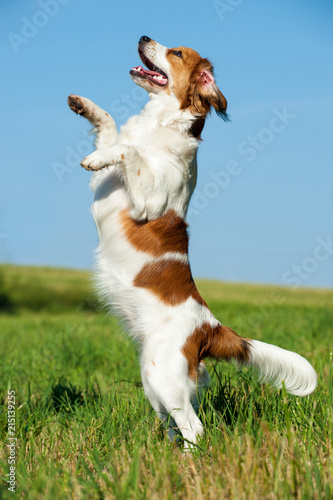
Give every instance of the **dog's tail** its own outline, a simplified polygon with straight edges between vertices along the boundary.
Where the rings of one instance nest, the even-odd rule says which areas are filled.
[[[212,357],[219,360],[236,361],[238,365],[252,366],[259,375],[259,381],[263,383],[268,382],[277,388],[285,387],[286,391],[293,395],[304,396],[311,394],[315,390],[317,383],[317,375],[313,368],[307,360],[298,354],[261,341],[242,338],[231,329],[220,324],[214,327],[206,323],[197,329],[187,340],[183,348],[183,352],[189,363],[189,370],[191,370],[191,361],[195,363],[206,357]],[[197,359],[193,356],[197,352]]]
[[[317,376],[315,371],[309,362],[297,353],[286,350],[279,347],[256,340],[251,340],[250,343],[248,365],[253,366],[259,374],[259,378],[261,382],[269,382],[277,388],[281,388],[283,384],[287,392],[294,395],[301,396],[306,396],[310,394],[315,390],[317,383]]]

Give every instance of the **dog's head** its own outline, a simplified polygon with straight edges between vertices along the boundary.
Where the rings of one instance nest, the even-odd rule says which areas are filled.
[[[138,46],[138,51],[141,59],[147,70],[140,66],[132,68],[130,74],[134,82],[142,87],[150,93],[165,93],[177,97],[181,110],[188,110],[195,116],[205,118],[212,107],[223,119],[227,119],[226,109],[227,102],[224,96],[217,86],[213,74],[213,67],[209,60],[203,58],[195,51],[189,48],[181,47],[168,49],[146,36],[141,36]]]

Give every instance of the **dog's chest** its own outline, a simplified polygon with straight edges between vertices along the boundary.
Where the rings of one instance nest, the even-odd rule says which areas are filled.
[[[165,168],[172,165],[177,167],[182,173],[186,175],[186,171],[196,154],[197,148],[197,141],[174,128],[162,126],[157,120],[149,120],[139,116],[132,119],[122,128],[119,138],[119,142],[133,146],[149,166],[158,166]]]

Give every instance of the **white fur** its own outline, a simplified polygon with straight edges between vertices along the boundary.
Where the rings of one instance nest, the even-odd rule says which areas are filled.
[[[198,141],[186,133],[193,123],[194,117],[188,112],[178,110],[179,102],[174,96],[151,94],[151,101],[146,105],[141,114],[130,118],[126,125],[122,127],[116,145],[96,151],[83,160],[82,165],[86,167],[89,165],[102,170],[94,174],[93,185],[96,191],[98,186],[108,175],[108,171],[103,170],[105,166],[114,165],[118,166],[116,174],[121,176],[126,190],[125,194],[131,209],[131,216],[138,220],[157,218],[172,207],[182,217],[186,216],[188,205],[196,184],[197,174],[197,165],[196,156],[198,145]],[[126,160],[120,159],[122,154]]]
[[[139,342],[142,379],[146,394],[160,418],[166,421],[171,417],[171,426],[176,425],[181,431],[185,440],[195,443],[203,428],[192,406],[196,399],[197,384],[189,377],[187,361],[182,352],[182,348],[191,333],[205,322],[215,326],[219,324],[210,311],[191,298],[177,306],[166,305],[147,289],[135,287],[132,282],[144,265],[153,261],[167,259],[187,262],[187,256],[172,251],[160,257],[154,257],[133,247],[123,233],[118,214],[127,208],[135,220],[154,219],[171,209],[185,219],[191,196],[196,185],[198,140],[191,136],[188,132],[196,117],[186,110],[180,110],[178,101],[172,92],[173,84],[165,55],[167,48],[155,43],[146,47],[146,55],[169,76],[171,93],[167,93],[160,87],[152,87],[135,76],[134,81],[148,90],[150,99],[140,115],[131,117],[118,135],[112,118],[92,102],[84,98],[80,98],[89,111],[87,117],[97,129],[96,151],[83,160],[82,165],[97,170],[92,177],[91,185],[95,193],[92,211],[96,224],[100,241],[97,251],[96,280],[99,295],[108,307],[119,314],[133,337]],[[279,387],[284,383],[287,390],[293,394],[305,395],[315,390],[316,376],[310,364],[298,355],[258,341],[251,341],[249,364],[256,368],[263,380],[267,380]],[[208,375],[202,363],[199,368],[198,384],[207,385]],[[171,429],[169,436],[174,439],[176,433]]]
[[[250,360],[249,365],[253,366],[259,373],[260,383],[269,382],[275,387],[280,389],[284,385],[285,389],[291,394],[299,396],[305,396],[310,394],[315,390],[317,383],[317,376],[315,371],[308,361],[295,352],[287,351],[276,346],[256,340],[251,340]]]

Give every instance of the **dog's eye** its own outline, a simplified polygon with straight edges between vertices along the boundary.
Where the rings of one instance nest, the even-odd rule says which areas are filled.
[[[175,55],[181,58],[182,58],[182,51],[178,50],[174,50],[173,53]]]

